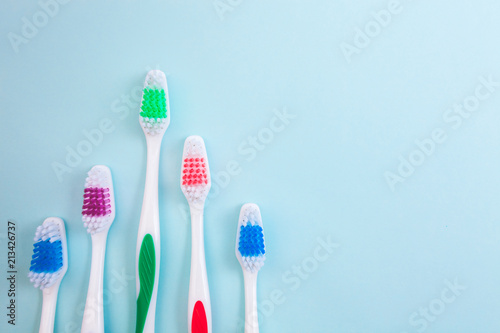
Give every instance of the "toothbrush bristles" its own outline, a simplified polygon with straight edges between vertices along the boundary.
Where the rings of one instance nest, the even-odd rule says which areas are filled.
[[[262,221],[259,208],[254,204],[247,204],[242,207],[240,214],[237,244],[237,256],[243,268],[251,272],[256,272],[264,265],[265,257],[265,245]]]
[[[28,276],[36,288],[44,289],[53,285],[60,277],[62,273],[63,263],[63,247],[61,239],[63,230],[60,229],[58,223],[52,220],[48,219],[41,226],[37,227],[36,233],[34,239],[34,246],[30,269]]]
[[[190,204],[203,205],[211,186],[211,180],[208,163],[207,155],[204,143],[202,138],[198,136],[189,136],[185,142],[182,164],[181,179],[181,188],[186,198]]]
[[[87,233],[94,234],[103,231],[113,222],[114,216],[113,212],[114,208],[114,204],[112,196],[112,191],[113,189],[110,169],[105,166],[99,165],[93,167],[89,172],[86,181],[84,192],[84,199],[82,209],[82,220],[84,225],[87,229]]]

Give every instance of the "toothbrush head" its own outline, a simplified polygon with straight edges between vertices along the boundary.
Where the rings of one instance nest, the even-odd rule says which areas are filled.
[[[181,178],[181,188],[189,204],[202,207],[210,189],[211,185],[211,180],[206,150],[203,139],[199,136],[189,136],[185,141],[183,155]]]
[[[139,116],[140,123],[145,135],[152,136],[163,134],[167,128],[170,121],[168,91],[166,77],[162,71],[158,70],[150,70],[147,75],[144,86],[142,98],[140,117]]]
[[[85,183],[84,198],[82,210],[82,218],[84,225],[87,229],[88,233],[92,234],[108,229],[111,225],[115,216],[115,211],[114,194],[111,173],[109,167],[102,165],[96,165],[88,172],[88,176]]]
[[[264,265],[265,255],[265,248],[262,219],[259,208],[256,204],[248,203],[243,205],[240,212],[236,241],[236,256],[243,269],[252,273],[258,272],[259,269]]]
[[[34,247],[30,270],[28,276],[36,288],[44,289],[50,287],[57,282],[60,282],[66,273],[68,265],[67,256],[67,248],[65,227],[62,219],[55,217],[49,217],[44,221],[42,225],[37,228],[34,240]]]

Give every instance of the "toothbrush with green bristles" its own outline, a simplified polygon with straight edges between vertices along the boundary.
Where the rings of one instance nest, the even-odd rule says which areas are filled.
[[[136,254],[136,277],[137,299],[136,333],[155,333],[155,317],[160,261],[160,233],[158,199],[158,182],[160,149],[163,136],[170,122],[170,112],[166,77],[162,71],[152,70],[147,74],[144,86],[140,116],[139,121],[146,138],[147,148],[147,163],[144,195],[139,227]]]

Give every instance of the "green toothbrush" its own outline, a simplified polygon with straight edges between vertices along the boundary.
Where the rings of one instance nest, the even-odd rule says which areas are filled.
[[[144,87],[139,121],[146,137],[147,149],[147,165],[145,187],[137,241],[136,264],[137,308],[136,333],[155,333],[155,315],[159,273],[160,253],[160,241],[158,195],[158,180],[160,149],[163,136],[170,122],[170,112],[166,77],[164,73],[158,70],[153,70],[147,73]]]

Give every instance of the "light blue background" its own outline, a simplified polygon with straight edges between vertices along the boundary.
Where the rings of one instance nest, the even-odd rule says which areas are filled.
[[[85,174],[95,164],[107,164],[114,174],[117,214],[108,239],[105,286],[108,292],[105,314],[107,332],[132,332],[135,326],[135,248],[145,175],[145,140],[137,119],[139,103],[134,101],[127,117],[112,111],[125,104],[119,99],[141,85],[148,69],[159,68],[167,73],[172,119],[163,141],[159,185],[162,247],[161,271],[156,323],[158,332],[187,332],[186,316],[190,253],[190,225],[179,180],[183,142],[188,135],[199,134],[205,139],[213,177],[225,170],[229,161],[236,160],[242,170],[210,201],[205,214],[207,263],[212,303],[214,332],[243,332],[239,325],[244,313],[242,272],[233,252],[239,208],[247,201],[260,204],[265,227],[267,260],[259,275],[258,296],[268,306],[260,316],[261,332],[474,332],[500,331],[500,271],[497,258],[500,250],[500,130],[500,91],[498,87],[457,130],[442,118],[449,108],[473,94],[481,76],[500,81],[500,2],[491,0],[467,1],[400,1],[401,11],[348,62],[341,49],[342,43],[353,44],[357,28],[364,29],[373,21],[372,12],[388,8],[389,1],[230,1],[231,10],[219,16],[212,1],[70,1],[15,53],[8,38],[9,32],[21,34],[23,16],[29,19],[42,9],[36,1],[4,0],[0,6],[0,123],[1,141],[0,204],[1,332],[37,332],[41,308],[41,293],[31,286],[27,276],[35,228],[48,216],[61,216],[66,222],[69,251],[69,270],[61,285],[56,321],[56,332],[79,332],[89,276],[91,244],[81,221],[80,211]],[[6,223],[9,218],[17,221],[18,314],[16,327],[6,326]],[[414,141],[429,138],[436,127],[444,130],[448,138],[392,192],[383,175],[398,170],[400,156],[407,158],[417,147]],[[65,163],[66,146],[75,148],[85,137],[82,131],[96,128],[105,117],[111,120],[114,130],[59,181],[51,166],[53,162]],[[277,108],[297,116],[251,160],[237,148],[268,126]],[[312,268],[318,237],[329,237],[340,246],[325,261]],[[448,280],[466,287],[444,310],[438,307]],[[413,313],[433,305],[441,312],[423,325],[409,322]],[[294,265],[305,264],[312,272],[305,278],[287,280]],[[269,309],[270,294],[277,289],[284,293],[280,303]],[[121,273],[133,279],[116,280]]]

